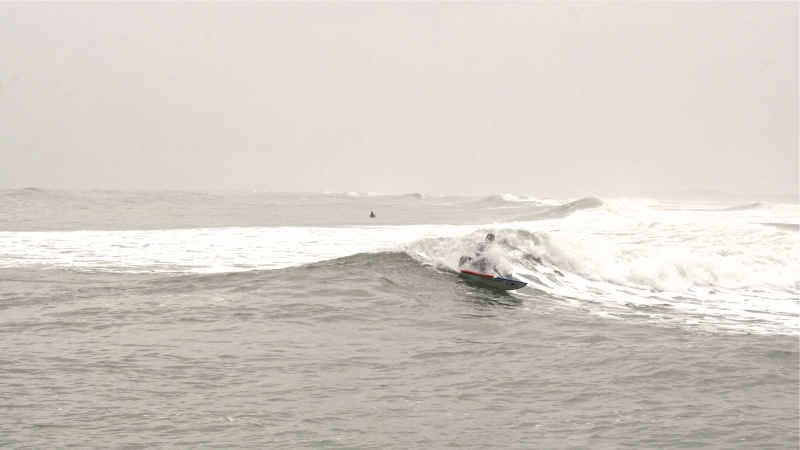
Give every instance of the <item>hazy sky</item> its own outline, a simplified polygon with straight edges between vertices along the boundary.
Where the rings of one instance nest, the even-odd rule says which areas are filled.
[[[682,2],[580,3],[376,2],[44,3],[0,2],[0,188],[129,189],[233,189],[482,195],[508,193],[541,197],[634,196],[659,191],[704,188],[736,193],[796,193],[800,184],[798,2]]]

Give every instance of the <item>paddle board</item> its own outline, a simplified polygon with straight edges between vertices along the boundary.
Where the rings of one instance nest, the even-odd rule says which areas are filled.
[[[505,290],[512,290],[519,289],[527,285],[527,283],[513,279],[500,277],[489,274],[462,269],[463,270],[459,270],[459,276],[466,279],[483,285],[488,287]]]

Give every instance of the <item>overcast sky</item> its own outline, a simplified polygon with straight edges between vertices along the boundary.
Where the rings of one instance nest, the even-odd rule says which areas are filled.
[[[800,173],[798,1],[784,2],[479,3],[475,2],[237,3],[219,2],[34,3],[0,2],[0,188],[125,189],[183,189],[458,194],[511,194],[561,198],[584,196],[635,196],[667,190],[716,189],[730,193],[797,194]]]

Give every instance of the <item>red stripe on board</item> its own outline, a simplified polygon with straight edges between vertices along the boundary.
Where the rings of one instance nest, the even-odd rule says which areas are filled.
[[[461,272],[460,273],[470,274],[472,275],[476,275],[488,278],[494,278],[494,276],[493,275],[477,272],[472,271],[464,269],[463,269],[459,271]]]

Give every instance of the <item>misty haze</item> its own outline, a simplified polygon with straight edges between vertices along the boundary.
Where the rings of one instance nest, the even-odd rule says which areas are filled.
[[[643,197],[665,192],[711,190],[734,195],[798,195],[798,24],[796,3],[450,3],[4,3],[0,5],[0,150],[0,188],[234,190],[470,195],[509,194],[566,199],[587,196]]]

